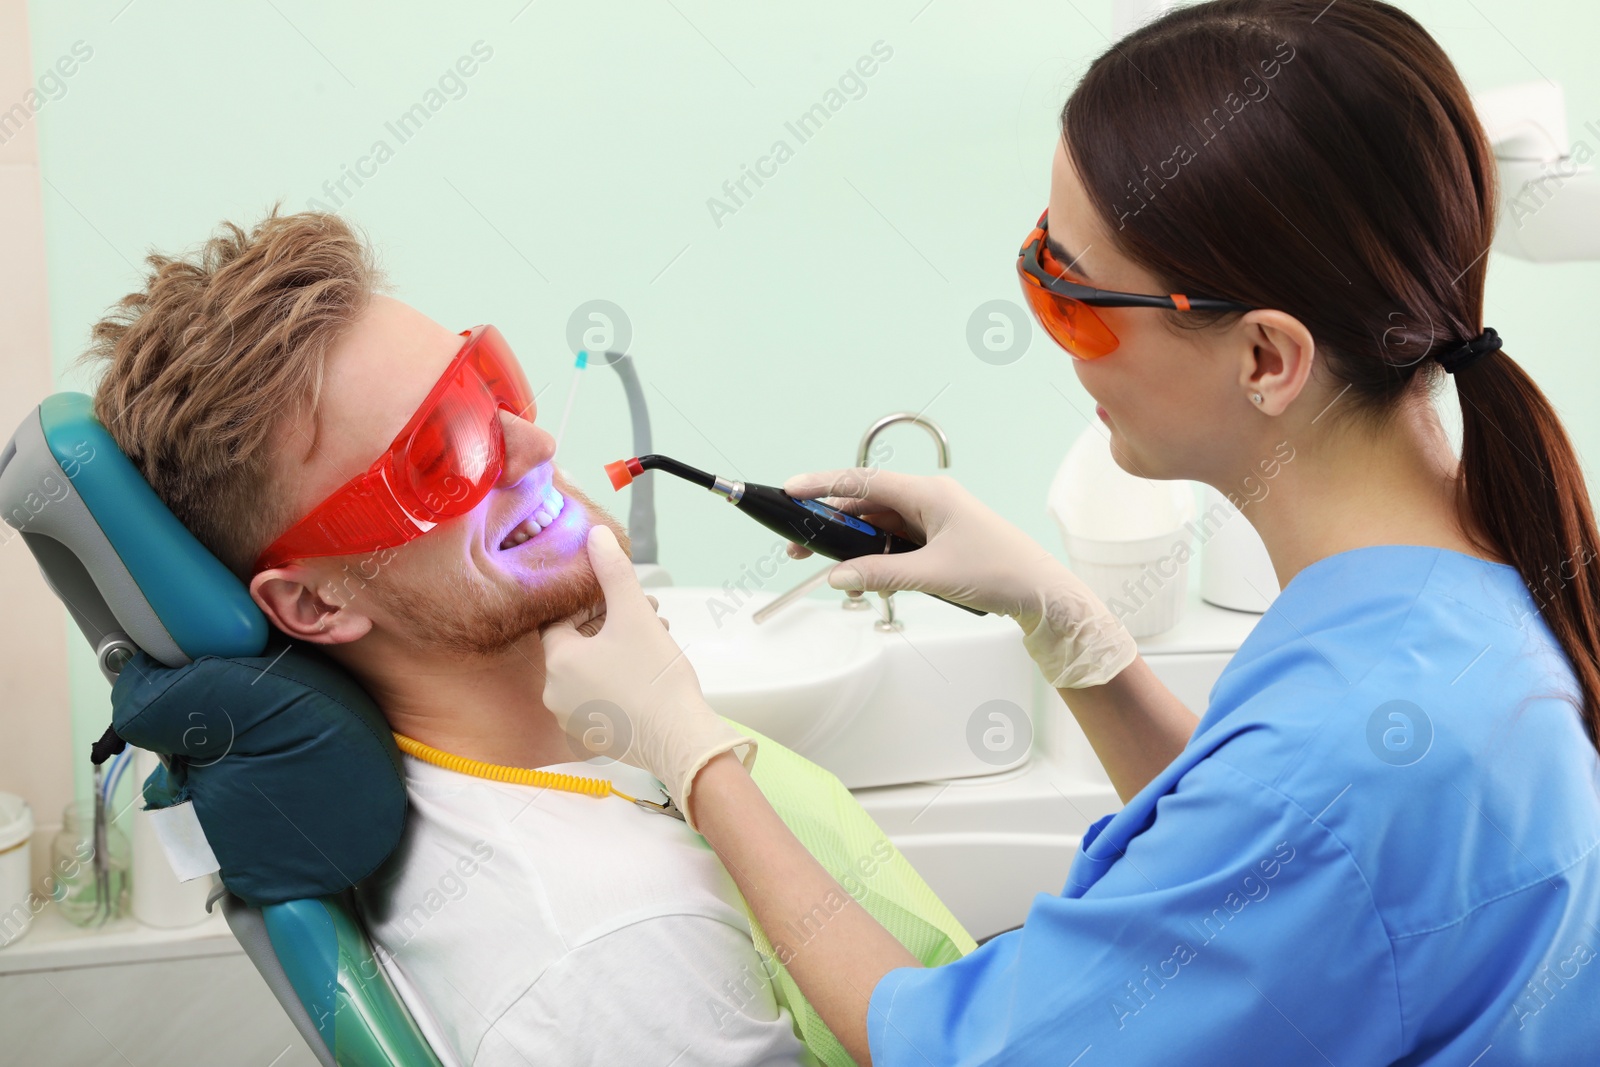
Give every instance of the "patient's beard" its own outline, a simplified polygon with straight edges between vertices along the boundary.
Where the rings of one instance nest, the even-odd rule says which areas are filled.
[[[585,551],[579,551],[565,568],[550,574],[535,588],[512,583],[490,584],[465,561],[458,572],[397,575],[392,573],[369,586],[400,629],[398,637],[421,648],[458,656],[491,657],[505,652],[525,636],[554,621],[569,617],[603,600],[603,594]],[[611,527],[625,552],[632,548],[625,529],[599,505],[568,483],[558,487],[570,503],[576,499],[593,522]]]

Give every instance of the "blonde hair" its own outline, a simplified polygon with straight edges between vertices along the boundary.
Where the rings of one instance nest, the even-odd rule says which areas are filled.
[[[326,355],[369,305],[373,294],[390,288],[367,243],[337,214],[312,211],[280,216],[278,203],[248,235],[229,221],[188,260],[148,253],[150,272],[142,291],[126,295],[92,330],[92,343],[81,359],[106,365],[94,398],[94,413],[175,516],[229,568],[246,580],[257,553],[295,518],[284,495],[270,491],[273,431],[288,419],[316,412]]]

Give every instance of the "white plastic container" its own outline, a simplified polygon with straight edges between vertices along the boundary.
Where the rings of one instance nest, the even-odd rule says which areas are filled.
[[[1082,432],[1059,467],[1049,493],[1048,509],[1056,521],[1072,568],[1137,638],[1169,631],[1181,619],[1187,602],[1189,560],[1195,551],[1192,523],[1196,512],[1193,484],[1183,480],[1161,481],[1135,477],[1117,465],[1104,430],[1092,424]]]
[[[1275,570],[1264,543],[1254,527],[1223,493],[1208,485],[1202,487],[1208,516],[1225,516],[1221,521],[1210,523],[1212,530],[1201,551],[1201,595],[1204,600],[1219,607],[1259,614],[1264,613],[1280,590]]]
[[[30,890],[31,868],[31,840],[34,824],[31,808],[21,796],[0,792],[0,948],[8,946],[21,938],[31,926],[33,914]]]

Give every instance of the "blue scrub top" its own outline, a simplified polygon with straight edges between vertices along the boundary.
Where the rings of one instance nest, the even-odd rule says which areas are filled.
[[[1038,894],[1023,925],[945,967],[892,969],[871,994],[867,1028],[874,1067],[952,1064],[1155,1065],[1600,1064],[1600,761],[1578,718],[1576,677],[1515,568],[1435,547],[1388,545],[1344,550],[1298,572],[1257,624],[1212,688],[1208,710],[1180,756],[1122,809],[1087,830],[1061,896]]]

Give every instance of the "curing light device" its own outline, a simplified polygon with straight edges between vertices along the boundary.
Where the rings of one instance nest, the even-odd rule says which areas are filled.
[[[879,529],[854,516],[814,499],[795,499],[777,487],[724,479],[662,455],[650,454],[605,464],[605,470],[615,490],[620,490],[647,470],[661,470],[721,495],[748,516],[774,532],[819,554],[838,561],[867,555],[911,551],[923,546],[913,541]],[[983,615],[987,612],[938,597],[973,614]]]

